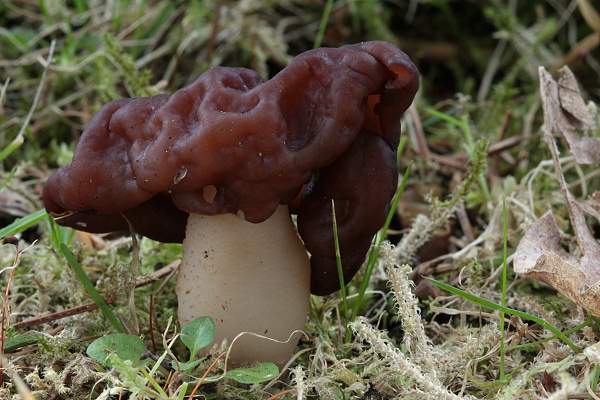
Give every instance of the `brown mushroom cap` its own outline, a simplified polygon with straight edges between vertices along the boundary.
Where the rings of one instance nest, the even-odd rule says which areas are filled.
[[[311,293],[318,295],[326,295],[339,289],[340,285],[335,250],[332,216],[332,200],[334,200],[339,245],[345,283],[349,282],[361,266],[369,249],[373,236],[382,226],[390,209],[390,201],[395,193],[398,177],[395,153],[380,136],[363,128],[350,148],[332,164],[320,170],[315,180],[305,191],[298,214],[298,230],[311,254]]]
[[[325,48],[308,51],[298,56],[274,78],[265,82],[253,70],[218,67],[206,72],[190,85],[170,95],[118,100],[106,104],[92,120],[78,143],[72,163],[61,168],[47,180],[43,195],[47,210],[58,218],[58,223],[93,232],[127,229],[126,217],[137,232],[157,240],[178,242],[183,238],[187,213],[214,214],[243,212],[246,220],[256,223],[266,220],[279,205],[289,203],[318,170],[318,175],[305,194],[299,213],[300,233],[313,259],[313,292],[323,294],[339,289],[338,276],[330,274],[331,245],[331,199],[335,199],[342,252],[347,281],[360,266],[372,237],[385,221],[385,214],[396,186],[397,174],[394,156],[400,133],[399,118],[411,103],[418,88],[418,72],[405,53],[386,42],[367,42],[334,49]],[[363,129],[368,112],[368,97],[379,95],[370,119],[377,123],[380,136]],[[212,201],[205,200],[203,189],[208,186],[216,187],[216,195]],[[325,274],[315,270],[321,264],[329,265]]]

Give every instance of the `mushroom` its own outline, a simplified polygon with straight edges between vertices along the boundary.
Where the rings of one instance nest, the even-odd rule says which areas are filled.
[[[384,223],[398,181],[395,153],[400,133],[400,117],[409,106],[419,86],[417,70],[406,54],[387,42],[369,42],[336,48],[324,48],[303,52],[271,80],[265,82],[253,71],[240,68],[214,67],[200,76],[195,82],[173,94],[113,101],[102,107],[81,136],[71,163],[60,168],[46,182],[43,194],[45,206],[59,224],[90,232],[128,230],[129,222],[137,233],[164,242],[183,242],[184,249],[177,281],[178,315],[181,326],[200,316],[212,316],[217,328],[216,342],[231,341],[241,332],[250,332],[287,343],[279,343],[252,335],[244,335],[234,344],[230,358],[237,363],[269,361],[281,364],[290,357],[306,319],[310,293],[324,296],[340,289],[332,231],[332,200],[336,211],[345,284],[362,265],[373,236]],[[305,186],[297,219],[300,240],[291,219],[287,206]]]

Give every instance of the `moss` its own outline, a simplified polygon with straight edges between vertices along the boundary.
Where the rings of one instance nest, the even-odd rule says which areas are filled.
[[[502,297],[498,277],[503,247],[501,197],[506,197],[509,234],[508,255],[513,254],[523,233],[535,217],[551,207],[571,249],[577,249],[546,145],[539,135],[541,123],[536,71],[539,64],[551,69],[568,59],[597,118],[599,47],[572,50],[593,31],[580,12],[555,1],[539,1],[533,8],[517,2],[440,2],[334,1],[323,43],[329,47],[369,39],[386,39],[404,48],[419,65],[423,83],[415,114],[403,119],[409,143],[399,157],[399,170],[404,171],[410,160],[415,160],[409,184],[436,188],[437,195],[426,201],[405,197],[403,207],[427,211],[414,221],[392,226],[394,246],[383,251],[357,318],[350,325],[354,335],[347,341],[340,297],[313,298],[306,333],[290,371],[273,383],[245,386],[226,380],[203,385],[201,392],[206,398],[266,399],[291,388],[286,398],[392,398],[543,398],[534,382],[557,382],[556,396],[584,392],[590,376],[597,376],[597,327],[584,312],[549,287],[511,274],[507,305],[540,317],[569,333],[569,338],[583,353],[575,354],[557,339],[505,351],[505,378],[500,373],[498,316],[466,300],[429,288],[424,298],[414,298],[410,280],[422,285],[421,275],[432,276],[498,303]],[[42,183],[54,168],[68,161],[81,131],[103,103],[118,98],[171,92],[187,84],[208,68],[217,65],[255,68],[264,78],[275,75],[294,55],[312,47],[324,10],[324,2],[288,0],[109,2],[15,1],[0,6],[0,153],[23,130],[23,142],[0,156],[0,220],[4,225],[42,208],[39,196]],[[21,251],[38,238],[38,242],[22,254],[9,287],[10,323],[5,336],[9,339],[28,332],[14,327],[17,322],[87,304],[90,299],[55,248],[59,242],[68,242],[102,295],[124,294],[137,280],[130,269],[135,249],[126,235],[94,236],[95,248],[72,242],[71,233],[44,222],[19,233]],[[145,374],[127,365],[128,379],[107,372],[83,354],[93,337],[112,331],[99,311],[92,311],[29,327],[44,337],[37,343],[7,354],[6,372],[18,372],[36,397],[73,399],[118,396],[123,386],[132,391]],[[161,281],[136,289],[134,308],[146,344],[160,356],[176,334],[174,281]],[[145,275],[179,258],[181,246],[140,240],[140,275]],[[576,166],[566,160],[565,173],[575,195],[584,198],[600,184],[596,166]],[[512,318],[504,334],[506,346],[522,345],[547,338],[549,333],[530,321]],[[13,246],[0,246],[0,278],[3,300],[15,255]],[[432,153],[442,158],[427,159],[415,150],[416,122],[421,122]],[[448,236],[437,244],[440,258],[418,250],[435,235],[435,227],[447,230]],[[0,398],[26,398],[11,377],[0,386]],[[523,135],[522,139],[500,153],[487,154],[497,141]],[[132,318],[126,299],[120,297],[112,306],[125,323]],[[198,380],[210,366],[216,355],[181,379]],[[348,289],[350,308],[361,285],[357,278]],[[466,124],[462,127],[429,112],[430,108]],[[170,399],[183,381],[172,377]],[[166,385],[166,372],[154,374],[159,386]],[[186,357],[185,348],[175,345],[173,355]],[[44,66],[54,40],[52,66]],[[218,362],[209,375],[220,375],[223,365]],[[155,318],[150,320],[150,297]],[[409,277],[405,263],[415,270]]]

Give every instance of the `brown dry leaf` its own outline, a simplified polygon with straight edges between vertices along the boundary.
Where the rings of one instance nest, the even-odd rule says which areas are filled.
[[[554,134],[560,135],[564,140],[577,163],[582,164],[592,164],[600,162],[600,143],[598,139],[581,135],[580,132],[588,131],[593,123],[591,115],[580,93],[576,79],[569,68],[565,66],[559,70],[560,76],[558,84],[542,66],[539,70],[542,101],[545,119],[551,123],[546,127]]]
[[[515,272],[526,275],[552,286],[561,293],[596,316],[600,318],[600,283],[598,279],[600,268],[599,260],[600,250],[600,245],[594,238],[584,221],[583,226],[579,226],[576,231],[583,232],[583,236],[577,240],[583,243],[582,251],[585,255],[580,258],[570,254],[561,247],[560,232],[552,213],[548,211],[529,229],[519,244],[513,264]],[[576,220],[584,217],[579,206],[575,206],[581,214]]]
[[[585,103],[580,92],[577,80],[571,70],[567,67],[564,67],[559,70],[560,77],[558,83],[559,100],[563,110],[567,112],[567,118],[569,115],[575,118],[569,121],[575,128],[583,130],[589,129],[593,122],[591,117],[590,112]]]
[[[600,220],[599,194],[592,195],[586,204],[578,202],[569,191],[561,167],[558,151],[553,134],[560,134],[567,143],[576,161],[580,163],[595,163],[600,161],[600,143],[595,139],[579,136],[576,129],[589,129],[592,123],[590,114],[582,99],[573,74],[566,67],[560,70],[561,76],[558,85],[544,69],[540,67],[540,76],[541,92],[544,109],[544,122],[546,126],[546,134],[556,173],[569,215],[581,256],[571,254],[562,248],[560,231],[551,212],[546,212],[527,232],[519,244],[515,254],[514,265],[515,272],[529,276],[552,286],[571,300],[589,311],[595,316],[600,317],[600,244],[589,229],[584,212]]]

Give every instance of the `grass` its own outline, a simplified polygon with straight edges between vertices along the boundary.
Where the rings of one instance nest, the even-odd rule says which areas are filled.
[[[586,99],[597,105],[600,97],[597,32],[598,11],[591,1],[538,0],[532,8],[515,1],[357,1],[251,0],[232,2],[222,0],[85,2],[11,0],[0,4],[0,237],[17,235],[21,250],[16,269],[14,246],[0,246],[0,280],[5,321],[0,398],[115,399],[148,389],[146,398],[187,399],[205,374],[218,375],[223,366],[213,358],[198,364],[188,377],[169,377],[157,366],[142,370],[123,361],[116,376],[85,355],[94,339],[139,324],[143,341],[157,358],[190,359],[175,330],[173,280],[167,278],[136,288],[132,304],[124,298],[95,310],[25,329],[14,327],[17,322],[69,309],[119,293],[131,293],[138,278],[128,267],[138,265],[140,275],[147,275],[179,258],[180,246],[142,240],[139,247],[126,236],[79,235],[52,222],[44,211],[39,192],[44,181],[55,168],[71,159],[77,137],[103,103],[118,98],[174,92],[214,65],[250,67],[268,78],[285,66],[293,56],[310,48],[379,39],[392,41],[410,54],[422,73],[422,89],[415,105],[405,116],[398,166],[403,179],[384,230],[376,237],[366,266],[341,294],[313,299],[306,334],[288,373],[267,382],[247,386],[228,379],[202,383],[196,391],[206,398],[265,399],[319,398],[502,399],[594,398],[600,374],[594,346],[598,341],[599,321],[548,287],[512,273],[511,263],[520,238],[534,219],[552,207],[571,251],[577,251],[541,130],[542,121],[536,72],[540,64],[552,72],[567,61],[580,81]],[[578,166],[566,158],[562,168],[574,194],[584,198],[600,184],[596,166]]]
[[[59,250],[83,286],[94,302],[98,305],[104,316],[116,331],[120,333],[126,333],[125,329],[114,314],[102,296],[98,292],[95,287],[89,279],[79,263],[75,258],[73,254],[65,244],[61,243],[59,246]]]

